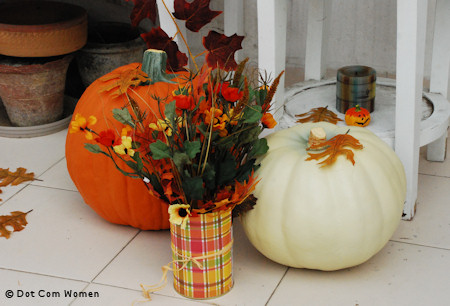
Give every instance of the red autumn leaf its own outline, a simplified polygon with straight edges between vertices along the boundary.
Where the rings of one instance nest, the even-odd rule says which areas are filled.
[[[186,28],[194,32],[198,32],[202,27],[210,22],[214,18],[222,13],[222,11],[213,11],[209,9],[210,0],[195,0],[190,3],[183,0],[174,0],[174,11],[173,16],[178,19],[186,21]]]
[[[160,50],[164,50],[167,54],[168,58],[167,63],[169,69],[173,71],[180,71],[185,69],[183,67],[187,65],[188,61],[187,56],[183,53],[179,51],[178,46],[160,27],[154,27],[150,32],[140,35],[146,43],[148,48]]]
[[[203,44],[208,52],[206,56],[206,61],[209,67],[215,68],[218,66],[223,69],[228,71],[236,68],[237,64],[234,58],[234,55],[237,50],[242,49],[241,43],[245,36],[239,36],[235,34],[229,37],[223,34],[214,31],[210,31],[208,35],[203,38]]]
[[[141,21],[146,18],[149,18],[152,22],[154,25],[156,22],[156,11],[157,13],[156,4],[156,0],[126,0],[127,2],[131,1],[135,4],[130,15],[131,22],[134,27],[138,26]]]

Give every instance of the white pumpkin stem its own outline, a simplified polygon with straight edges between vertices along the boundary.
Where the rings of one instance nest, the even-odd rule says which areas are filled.
[[[167,55],[165,51],[153,49],[149,49],[145,51],[143,56],[142,71],[146,73],[150,79],[150,85],[158,82],[175,83],[171,79],[177,76],[175,75],[166,73],[166,69]]]
[[[308,149],[313,145],[318,145],[326,141],[326,134],[325,130],[321,127],[315,127],[310,130],[310,135],[308,141]]]

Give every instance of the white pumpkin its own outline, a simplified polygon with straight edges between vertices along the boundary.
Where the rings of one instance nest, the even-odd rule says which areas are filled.
[[[302,124],[267,136],[269,151],[261,158],[261,166],[257,173],[259,180],[254,193],[257,199],[256,207],[242,216],[242,223],[249,240],[260,252],[273,261],[292,267],[325,270],[335,270],[357,265],[366,261],[379,251],[388,241],[398,226],[401,219],[406,192],[406,179],[402,163],[390,147],[369,130],[359,127],[341,127],[324,122]],[[349,134],[360,141],[364,148],[360,150],[353,150],[355,166],[344,156],[339,156],[333,165],[321,168],[316,160],[306,161],[309,134],[312,127],[322,127],[326,132],[327,140],[338,134],[344,134],[349,130]]]

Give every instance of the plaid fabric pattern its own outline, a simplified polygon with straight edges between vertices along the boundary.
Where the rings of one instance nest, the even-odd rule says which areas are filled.
[[[213,298],[224,294],[230,290],[233,285],[232,272],[232,251],[231,244],[233,243],[232,230],[231,210],[202,214],[195,217],[190,217],[186,227],[183,231],[180,226],[171,224],[171,238],[174,275],[174,288],[180,294],[187,297],[197,299],[202,299]],[[189,260],[187,264],[180,262],[188,258],[195,258],[202,267],[200,268],[195,262],[195,260]],[[209,256],[203,259],[196,259],[196,258]]]

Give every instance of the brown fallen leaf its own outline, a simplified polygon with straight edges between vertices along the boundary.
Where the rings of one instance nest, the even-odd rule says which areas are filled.
[[[336,160],[339,155],[346,155],[347,159],[352,162],[353,166],[355,164],[353,151],[350,149],[346,149],[343,147],[349,147],[353,149],[363,149],[363,145],[357,139],[352,136],[347,134],[339,134],[335,136],[329,140],[318,144],[312,144],[308,150],[315,150],[326,149],[319,153],[312,153],[308,152],[309,156],[305,161],[314,160],[318,160],[326,158],[322,161],[318,163],[323,165],[321,167],[332,165]]]
[[[0,237],[4,237],[7,239],[9,239],[12,231],[13,231],[16,232],[23,230],[28,223],[26,219],[26,215],[33,210],[31,210],[25,213],[20,211],[14,211],[9,214],[11,215],[4,215],[0,216]],[[10,230],[6,227],[12,227],[13,229],[14,230]]]
[[[17,168],[15,172],[13,172],[9,171],[9,168],[4,169],[0,167],[0,187],[4,187],[9,185],[14,186],[24,182],[27,181],[38,180],[34,178],[34,173],[26,173],[27,169],[20,167],[18,168]],[[2,191],[0,188],[0,193],[2,193]],[[0,201],[2,201],[1,198]]]
[[[295,117],[299,118],[301,118],[296,121],[297,123],[314,122],[318,122],[323,121],[328,122],[333,124],[337,124],[338,121],[343,121],[342,119],[338,118],[338,116],[333,112],[327,109],[329,107],[327,106],[325,107],[320,107],[311,109],[310,111],[302,114],[295,115]]]
[[[4,187],[8,185],[12,185],[13,186],[17,185],[26,181],[30,181],[35,180],[34,175],[34,173],[26,173],[27,169],[20,167],[18,168],[17,168],[15,172],[13,172],[9,171],[9,168],[5,169],[0,168],[0,187]]]

